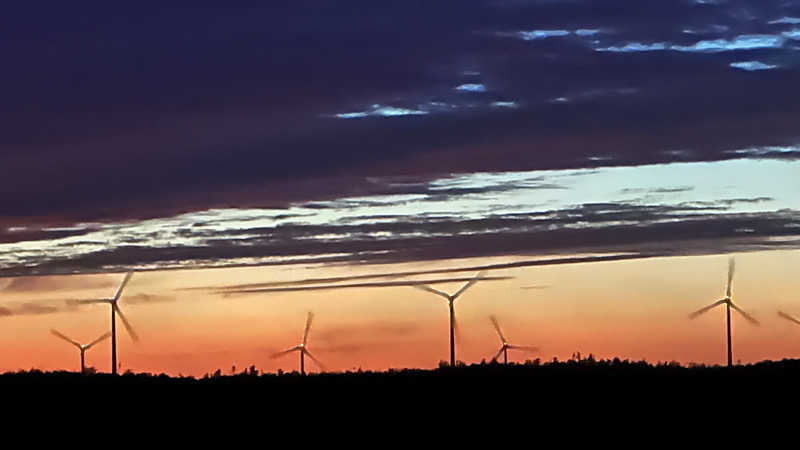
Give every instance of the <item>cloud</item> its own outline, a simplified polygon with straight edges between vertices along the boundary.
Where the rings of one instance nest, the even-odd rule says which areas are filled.
[[[766,64],[759,61],[744,61],[740,62],[734,62],[729,64],[731,67],[747,71],[754,71],[767,70],[774,69],[780,66],[775,65]]]
[[[794,213],[763,211],[761,216],[711,216],[726,210],[659,210],[657,205],[605,214],[586,208],[553,207],[552,217],[498,215],[506,199],[460,218],[454,213],[401,214],[386,225],[365,226],[353,217],[389,217],[394,211],[354,212],[374,207],[412,206],[412,200],[374,196],[417,195],[440,205],[484,201],[519,188],[516,184],[432,186],[427,182],[449,174],[542,171],[753,159],[795,160],[799,158],[797,62],[794,22],[799,13],[796,2],[735,1],[709,5],[680,2],[593,1],[590,9],[582,2],[495,2],[463,0],[456,15],[450,1],[428,1],[423,15],[413,4],[359,1],[347,9],[319,0],[261,7],[169,8],[155,16],[139,5],[128,9],[55,6],[44,20],[36,7],[23,6],[0,22],[6,36],[0,84],[13,87],[0,104],[1,135],[0,244],[20,244],[1,256],[4,275],[122,270],[128,266],[173,267],[180,265],[388,262],[543,251],[571,253],[577,247],[618,249],[666,240],[691,238],[681,227],[701,230],[707,252],[716,247],[712,240],[738,239],[735,230],[756,229],[749,242],[790,231]],[[215,227],[234,209],[271,209],[270,221],[260,217],[234,231]],[[322,226],[311,211],[354,213]],[[613,232],[627,232],[593,245],[587,237]],[[382,181],[410,179],[412,186]],[[547,243],[547,226],[558,239]],[[299,204],[307,215],[293,214]]]
[[[126,295],[121,299],[127,304],[147,304],[160,303],[173,302],[177,300],[173,297],[164,295],[160,295],[146,294],[140,293],[142,294],[130,295]]]
[[[482,84],[476,83],[465,83],[467,84],[462,84],[454,88],[454,89],[458,91],[471,92],[486,92],[487,90],[486,86]]]
[[[800,40],[800,29],[793,29],[791,30],[782,32],[781,35],[786,38],[789,39],[796,40]]]
[[[25,292],[48,291],[55,291],[110,288],[116,286],[117,281],[112,277],[100,277],[94,276],[90,277],[72,276],[26,276],[28,277],[12,278],[3,290],[7,292]]]
[[[335,117],[341,119],[355,119],[373,116],[392,117],[404,116],[425,115],[429,113],[423,110],[389,106],[385,106],[378,104],[374,104],[368,110],[355,112],[339,113],[335,114]]]
[[[532,285],[530,286],[523,286],[519,288],[522,290],[534,290],[545,289],[549,287],[549,286]]]
[[[81,302],[82,299],[69,298],[67,299],[58,299],[42,300],[23,302],[15,302],[7,303],[0,307],[0,317],[30,315],[43,315],[78,311],[87,306]],[[128,304],[149,304],[171,302],[177,300],[173,297],[165,295],[138,294],[134,295],[127,295],[122,298],[123,303]]]
[[[387,337],[401,337],[416,333],[421,328],[420,325],[414,322],[403,321],[399,322],[389,321],[374,321],[366,323],[351,324],[347,326],[335,327],[324,327],[318,330],[314,330],[315,341],[325,342],[330,344],[332,343],[350,340],[359,340],[368,339],[372,340],[383,339]]]
[[[328,327],[322,326],[313,332],[313,342],[312,347],[313,351],[323,353],[344,353],[348,354],[357,353],[389,344],[393,341],[401,341],[414,334],[420,330],[420,325],[414,322],[375,321],[367,323],[350,324],[346,326]]]
[[[731,39],[721,39],[701,41],[689,46],[675,45],[669,48],[676,51],[699,52],[718,52],[744,50],[762,49],[767,48],[780,48],[784,43],[784,38],[780,36],[770,35],[742,35]]]
[[[429,2],[423,15],[410,4],[368,4],[364,2],[345,10],[314,0],[265,8],[172,8],[153,16],[138,6],[126,12],[140,21],[124,22],[115,6],[99,9],[57,7],[45,22],[36,8],[25,7],[0,22],[8,37],[1,83],[18,87],[5,96],[0,115],[6,127],[0,142],[5,177],[0,182],[0,241],[17,238],[6,229],[22,225],[94,223],[118,219],[160,217],[227,206],[285,206],[293,202],[337,198],[361,187],[367,176],[647,164],[673,160],[662,152],[679,148],[691,149],[691,161],[725,160],[727,151],[754,145],[780,145],[797,138],[794,50],[788,43],[780,44],[797,14],[797,6],[746,1],[699,7],[688,2],[666,2],[657,6],[607,0],[594,1],[590,12],[581,2],[460,2],[457,15],[446,1]],[[546,100],[622,84],[639,90],[640,95],[550,105]],[[744,78],[728,64],[762,60],[781,67],[766,84]],[[452,87],[472,84],[492,87],[481,102]],[[597,48],[643,50],[663,47],[681,51],[628,51],[625,55],[593,51]],[[509,30],[528,30],[513,40],[498,35]],[[43,75],[55,71],[68,75],[57,79]],[[103,26],[78,27],[87,19]],[[82,74],[78,84],[70,74]]]
[[[255,294],[264,293],[289,292],[342,289],[363,288],[402,287],[411,287],[419,285],[426,285],[461,282],[465,283],[472,280],[472,277],[462,277],[460,278],[446,278],[410,281],[393,281],[371,282],[340,284],[331,284],[316,286],[301,286],[264,288],[226,289],[218,290],[217,293],[225,295]],[[489,281],[502,281],[512,279],[514,277],[498,276],[488,276],[481,279],[482,282]]]
[[[567,30],[534,30],[532,31],[523,31],[518,33],[519,37],[524,40],[531,40],[542,39],[552,37],[559,37],[568,36],[571,32]]]
[[[782,47],[785,41],[784,36],[770,35],[743,35],[730,39],[720,39],[699,41],[691,45],[682,45],[672,44],[668,42],[655,42],[651,43],[631,42],[622,46],[600,47],[596,48],[597,51],[608,52],[646,52],[671,50],[669,51],[708,53],[727,52],[746,50],[777,48]]]
[[[208,290],[225,291],[252,290],[264,288],[321,284],[332,285],[332,284],[360,280],[382,278],[405,278],[417,276],[466,272],[476,272],[523,267],[570,264],[636,259],[650,257],[655,255],[633,254],[624,254],[620,255],[571,256],[559,258],[547,258],[509,263],[470,266],[440,269],[380,273],[338,277],[312,278],[290,281],[214,286],[209,286],[179,289],[183,290]],[[418,282],[403,281],[400,285],[417,284]]]
[[[70,306],[65,303],[45,302],[25,302],[21,303],[12,303],[5,306],[0,306],[0,317],[22,316],[29,315],[43,315],[63,312],[74,311],[75,308]]]
[[[69,258],[40,261],[36,269],[40,273],[69,272],[95,272],[134,266],[162,270],[167,269],[327,263],[389,263],[508,255],[598,253],[684,254],[725,252],[731,250],[796,245],[789,241],[778,244],[769,239],[797,234],[800,212],[786,208],[774,210],[783,201],[771,196],[737,197],[708,200],[691,199],[695,191],[687,187],[669,188],[627,188],[622,194],[645,193],[644,198],[570,205],[557,208],[511,209],[488,198],[489,208],[470,215],[460,208],[452,214],[403,214],[384,216],[356,216],[334,220],[327,212],[324,220],[304,223],[293,222],[253,228],[221,228],[184,234],[179,227],[179,237],[167,241],[184,240],[185,244],[108,247],[80,254],[71,254]],[[680,194],[676,203],[663,203],[669,194]],[[0,272],[11,276],[21,269],[11,266]],[[217,216],[213,223],[223,224]],[[162,234],[169,228],[161,225]]]
[[[679,187],[672,187],[650,188],[626,188],[620,191],[625,194],[641,193],[656,194],[669,194],[690,192],[696,189],[692,186],[681,186]]]
[[[800,18],[796,17],[787,17],[785,16],[778,19],[773,20],[768,22],[770,24],[800,24]]]

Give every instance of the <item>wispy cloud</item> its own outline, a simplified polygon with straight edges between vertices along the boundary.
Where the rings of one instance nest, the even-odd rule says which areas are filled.
[[[92,276],[26,276],[12,279],[1,289],[7,292],[44,292],[56,290],[63,291],[86,289],[97,289],[110,288],[116,285],[117,281],[112,277]]]
[[[474,277],[461,277],[459,278],[448,278],[430,279],[414,281],[392,281],[372,282],[341,284],[330,284],[324,285],[263,288],[229,289],[221,289],[216,292],[223,295],[255,294],[266,293],[307,291],[362,288],[406,287],[411,287],[425,284],[429,285],[446,283],[465,282],[471,281]],[[513,277],[501,276],[489,276],[480,278],[483,281],[500,281],[513,279]]]
[[[65,301],[39,301],[41,302],[31,301],[33,302],[7,303],[0,305],[0,318],[5,317],[20,316],[43,315],[75,311],[78,306],[72,305]]]

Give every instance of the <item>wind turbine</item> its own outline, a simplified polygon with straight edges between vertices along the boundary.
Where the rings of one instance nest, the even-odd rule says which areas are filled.
[[[449,308],[450,340],[450,363],[451,367],[455,367],[455,335],[456,323],[454,305],[455,300],[467,290],[471,286],[475,283],[480,280],[484,272],[480,272],[470,280],[453,294],[452,295],[423,284],[413,285],[413,287],[444,297],[448,302]]]
[[[68,342],[74,345],[79,348],[80,352],[81,360],[81,374],[85,374],[85,351],[87,350],[96,344],[110,337],[111,333],[107,332],[101,336],[97,338],[88,344],[84,345],[79,343],[80,342],[75,341],[54,329],[51,329],[51,333],[55,336]]]
[[[118,302],[123,290],[135,272],[128,272],[113,298],[90,300],[78,300],[77,303],[87,304],[98,303],[108,303],[111,307],[111,334],[112,350],[111,354],[112,360],[112,374],[117,375],[116,337],[116,332],[115,319],[118,314],[128,333],[134,342],[138,342],[138,336],[119,307]]]
[[[800,325],[800,320],[782,311],[778,311],[778,315],[783,318],[798,325]]]
[[[504,358],[504,364],[508,365],[508,359],[507,352],[509,349],[520,350],[530,352],[535,352],[539,350],[537,347],[521,346],[512,345],[508,343],[501,330],[496,318],[493,314],[490,319],[500,339],[502,344],[500,348],[497,352],[492,359],[492,362],[496,361],[498,357],[502,354]]]
[[[750,322],[755,325],[759,325],[758,321],[733,303],[731,298],[732,292],[732,283],[735,267],[735,259],[729,258],[728,279],[725,298],[713,303],[690,314],[689,318],[693,319],[703,314],[713,308],[722,304],[726,305],[727,331],[727,362],[728,368],[732,366],[731,328],[731,308],[739,313]]]
[[[277,358],[286,354],[296,351],[300,352],[300,369],[301,375],[305,375],[304,362],[304,358],[306,355],[310,358],[323,370],[325,369],[324,365],[308,351],[307,344],[308,337],[313,318],[314,316],[312,312],[308,312],[305,328],[301,344],[283,351],[271,355],[271,358]]]

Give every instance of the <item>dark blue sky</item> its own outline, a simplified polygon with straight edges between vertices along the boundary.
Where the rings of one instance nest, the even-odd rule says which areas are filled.
[[[800,102],[800,1],[557,1],[491,0],[382,2],[370,1],[294,1],[259,7],[189,7],[21,4],[6,8],[0,18],[0,124],[0,243],[54,238],[70,231],[42,233],[36,226],[163,217],[211,208],[284,207],[296,202],[332,200],[348,196],[409,193],[407,188],[376,186],[371,177],[406,178],[420,184],[448,174],[622,166],[744,158],[794,160],[798,157]]]

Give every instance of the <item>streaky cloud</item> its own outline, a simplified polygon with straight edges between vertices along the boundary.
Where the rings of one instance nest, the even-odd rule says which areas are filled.
[[[768,22],[768,24],[800,24],[800,18],[796,17],[792,17],[784,16],[784,17],[774,20]]]
[[[382,278],[398,278],[453,273],[486,271],[526,267],[606,262],[648,258],[658,256],[655,254],[616,254],[610,255],[573,256],[550,258],[484,265],[476,265],[452,268],[415,271],[390,272],[340,277],[312,278],[290,281],[245,284],[233,285],[196,287],[178,289],[182,290],[193,291],[199,290],[208,291],[221,291],[256,290],[266,288],[323,284],[330,284],[360,280]]]
[[[737,69],[748,71],[757,71],[774,69],[778,67],[777,65],[766,64],[759,61],[744,61],[740,62],[736,62],[730,63],[730,66]]]
[[[548,38],[553,37],[559,37],[568,36],[571,32],[567,30],[533,30],[531,31],[522,31],[518,32],[518,35],[521,39],[530,41],[531,40],[535,40]]]
[[[394,281],[376,282],[311,286],[268,288],[246,289],[222,290],[216,293],[226,295],[254,294],[267,293],[308,291],[340,289],[367,288],[402,287],[411,287],[425,284],[425,285],[471,281],[475,277],[464,277],[460,278],[454,278],[434,279],[414,281]],[[501,276],[488,276],[486,277],[481,277],[481,281],[501,281],[513,279],[515,277]]]
[[[598,47],[594,50],[601,52],[613,52],[620,53],[666,51],[701,53],[713,53],[776,48],[783,47],[786,38],[782,35],[766,35],[741,35],[731,39],[719,39],[699,41],[691,45],[679,45],[666,42],[652,42],[648,43],[638,42],[631,42],[621,46]]]
[[[340,113],[335,114],[334,117],[341,119],[356,119],[376,116],[381,117],[393,117],[408,116],[427,115],[429,112],[419,109],[414,109],[390,106],[386,106],[378,104],[374,104],[369,110],[363,111]]]
[[[772,48],[779,48],[784,44],[785,40],[783,37],[774,35],[741,35],[731,40],[725,39],[708,40],[700,41],[693,45],[688,46],[674,45],[669,48],[673,50],[685,52],[693,52],[710,53],[730,51],[759,49]]]

